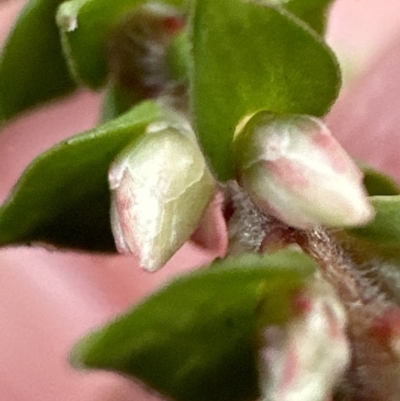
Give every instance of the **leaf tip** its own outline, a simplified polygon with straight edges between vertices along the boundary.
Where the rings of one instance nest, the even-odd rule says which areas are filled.
[[[74,345],[69,354],[68,359],[71,366],[79,370],[83,370],[92,368],[99,367],[100,363],[96,357],[96,347],[98,343],[99,337],[98,332],[92,332],[79,340]]]
[[[59,8],[56,17],[57,26],[58,25],[62,32],[71,32],[77,29],[78,25],[78,21],[77,17],[78,9],[75,2],[64,2]]]

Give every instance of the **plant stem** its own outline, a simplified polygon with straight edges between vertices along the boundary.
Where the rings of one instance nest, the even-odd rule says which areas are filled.
[[[225,211],[228,229],[229,243],[228,253],[232,255],[245,252],[273,252],[290,244],[297,244],[318,263],[322,277],[333,286],[347,312],[347,335],[352,351],[351,365],[340,389],[338,401],[398,401],[400,397],[399,369],[400,361],[400,353],[397,348],[395,335],[400,332],[400,308],[386,296],[380,285],[379,280],[368,278],[330,230],[322,228],[316,228],[308,230],[301,230],[290,227],[259,209],[242,189],[234,182],[229,182],[225,188],[226,206]]]
[[[303,232],[299,231],[297,237],[297,242],[302,248],[306,252],[318,262],[322,275],[336,290],[347,312],[348,318],[347,334],[352,348],[352,362],[342,390],[344,395],[339,399],[355,401],[395,401],[399,399],[400,393],[400,384],[398,380],[399,368],[399,356],[393,346],[393,339],[391,331],[399,322],[389,320],[386,322],[381,318],[399,309],[388,300],[379,287],[369,279],[363,276],[358,267],[333,236],[326,230],[318,228]],[[386,326],[379,331],[380,322]]]

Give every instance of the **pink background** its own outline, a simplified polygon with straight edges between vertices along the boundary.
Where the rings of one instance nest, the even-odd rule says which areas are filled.
[[[0,399],[7,401],[90,401],[156,400],[156,396],[148,393],[135,383],[110,373],[93,372],[89,373],[78,372],[69,367],[66,359],[71,345],[84,333],[135,303],[169,277],[189,268],[205,263],[222,251],[224,240],[212,238],[207,241],[209,249],[205,251],[188,244],[158,274],[145,274],[132,257],[106,257],[50,252],[40,249],[12,248],[0,250]],[[400,77],[400,12],[397,0],[338,0],[333,8],[328,37],[329,41],[338,53],[345,67],[349,65],[353,73],[352,81],[347,84],[327,120],[334,133],[353,156],[365,159],[400,179],[400,163],[398,153],[400,142]],[[93,126],[97,120],[100,97],[84,91],[73,98],[26,115],[8,125],[0,136],[0,201],[3,201],[23,170],[32,159],[55,142]],[[15,0],[0,1],[0,45],[23,2]]]

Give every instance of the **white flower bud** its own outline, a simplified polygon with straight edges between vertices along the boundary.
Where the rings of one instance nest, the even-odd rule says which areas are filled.
[[[305,229],[321,225],[336,227],[362,225],[370,221],[374,216],[374,210],[368,201],[366,192],[362,184],[362,173],[321,121],[313,117],[299,115],[279,116],[266,112],[259,112],[250,119],[235,139],[235,149],[239,183],[245,188],[258,206],[281,220],[290,226]]]
[[[263,333],[263,339],[265,346],[260,353],[260,382],[263,401],[327,401],[334,388],[346,370],[350,361],[350,348],[345,333],[346,315],[343,307],[330,285],[321,279],[317,279],[304,293],[297,294],[292,302],[296,316],[290,320],[284,328],[273,326],[267,327]]]
[[[197,227],[200,219],[214,195],[215,183],[192,133],[181,126],[156,125],[150,128],[145,136],[123,151],[110,167],[109,181],[112,192],[111,218],[113,232],[117,248],[121,253],[134,253],[139,257],[141,265],[151,272],[162,267],[187,240]]]

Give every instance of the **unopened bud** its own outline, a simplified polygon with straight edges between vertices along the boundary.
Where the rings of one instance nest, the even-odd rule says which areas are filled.
[[[239,182],[248,192],[259,207],[291,226],[303,229],[324,225],[335,227],[367,224],[374,216],[374,210],[368,201],[366,192],[362,184],[362,173],[321,121],[313,117],[299,115],[279,116],[266,112],[259,112],[250,119],[235,139],[235,151]]]
[[[293,301],[295,316],[287,323],[286,327],[271,326],[266,328],[263,333],[265,348],[261,350],[260,359],[260,381],[263,401],[323,401],[327,400],[347,368],[350,360],[350,348],[345,334],[346,316],[344,308],[335,294],[331,286],[318,278],[304,293],[297,294]]]
[[[122,152],[112,165],[109,174],[110,187],[112,191],[112,201],[111,210],[112,228],[117,248],[121,253],[134,253],[139,257],[141,266],[152,272],[162,267],[187,240],[197,227],[200,219],[214,195],[215,183],[192,133],[182,127],[160,126],[153,132],[149,132],[140,140]]]

